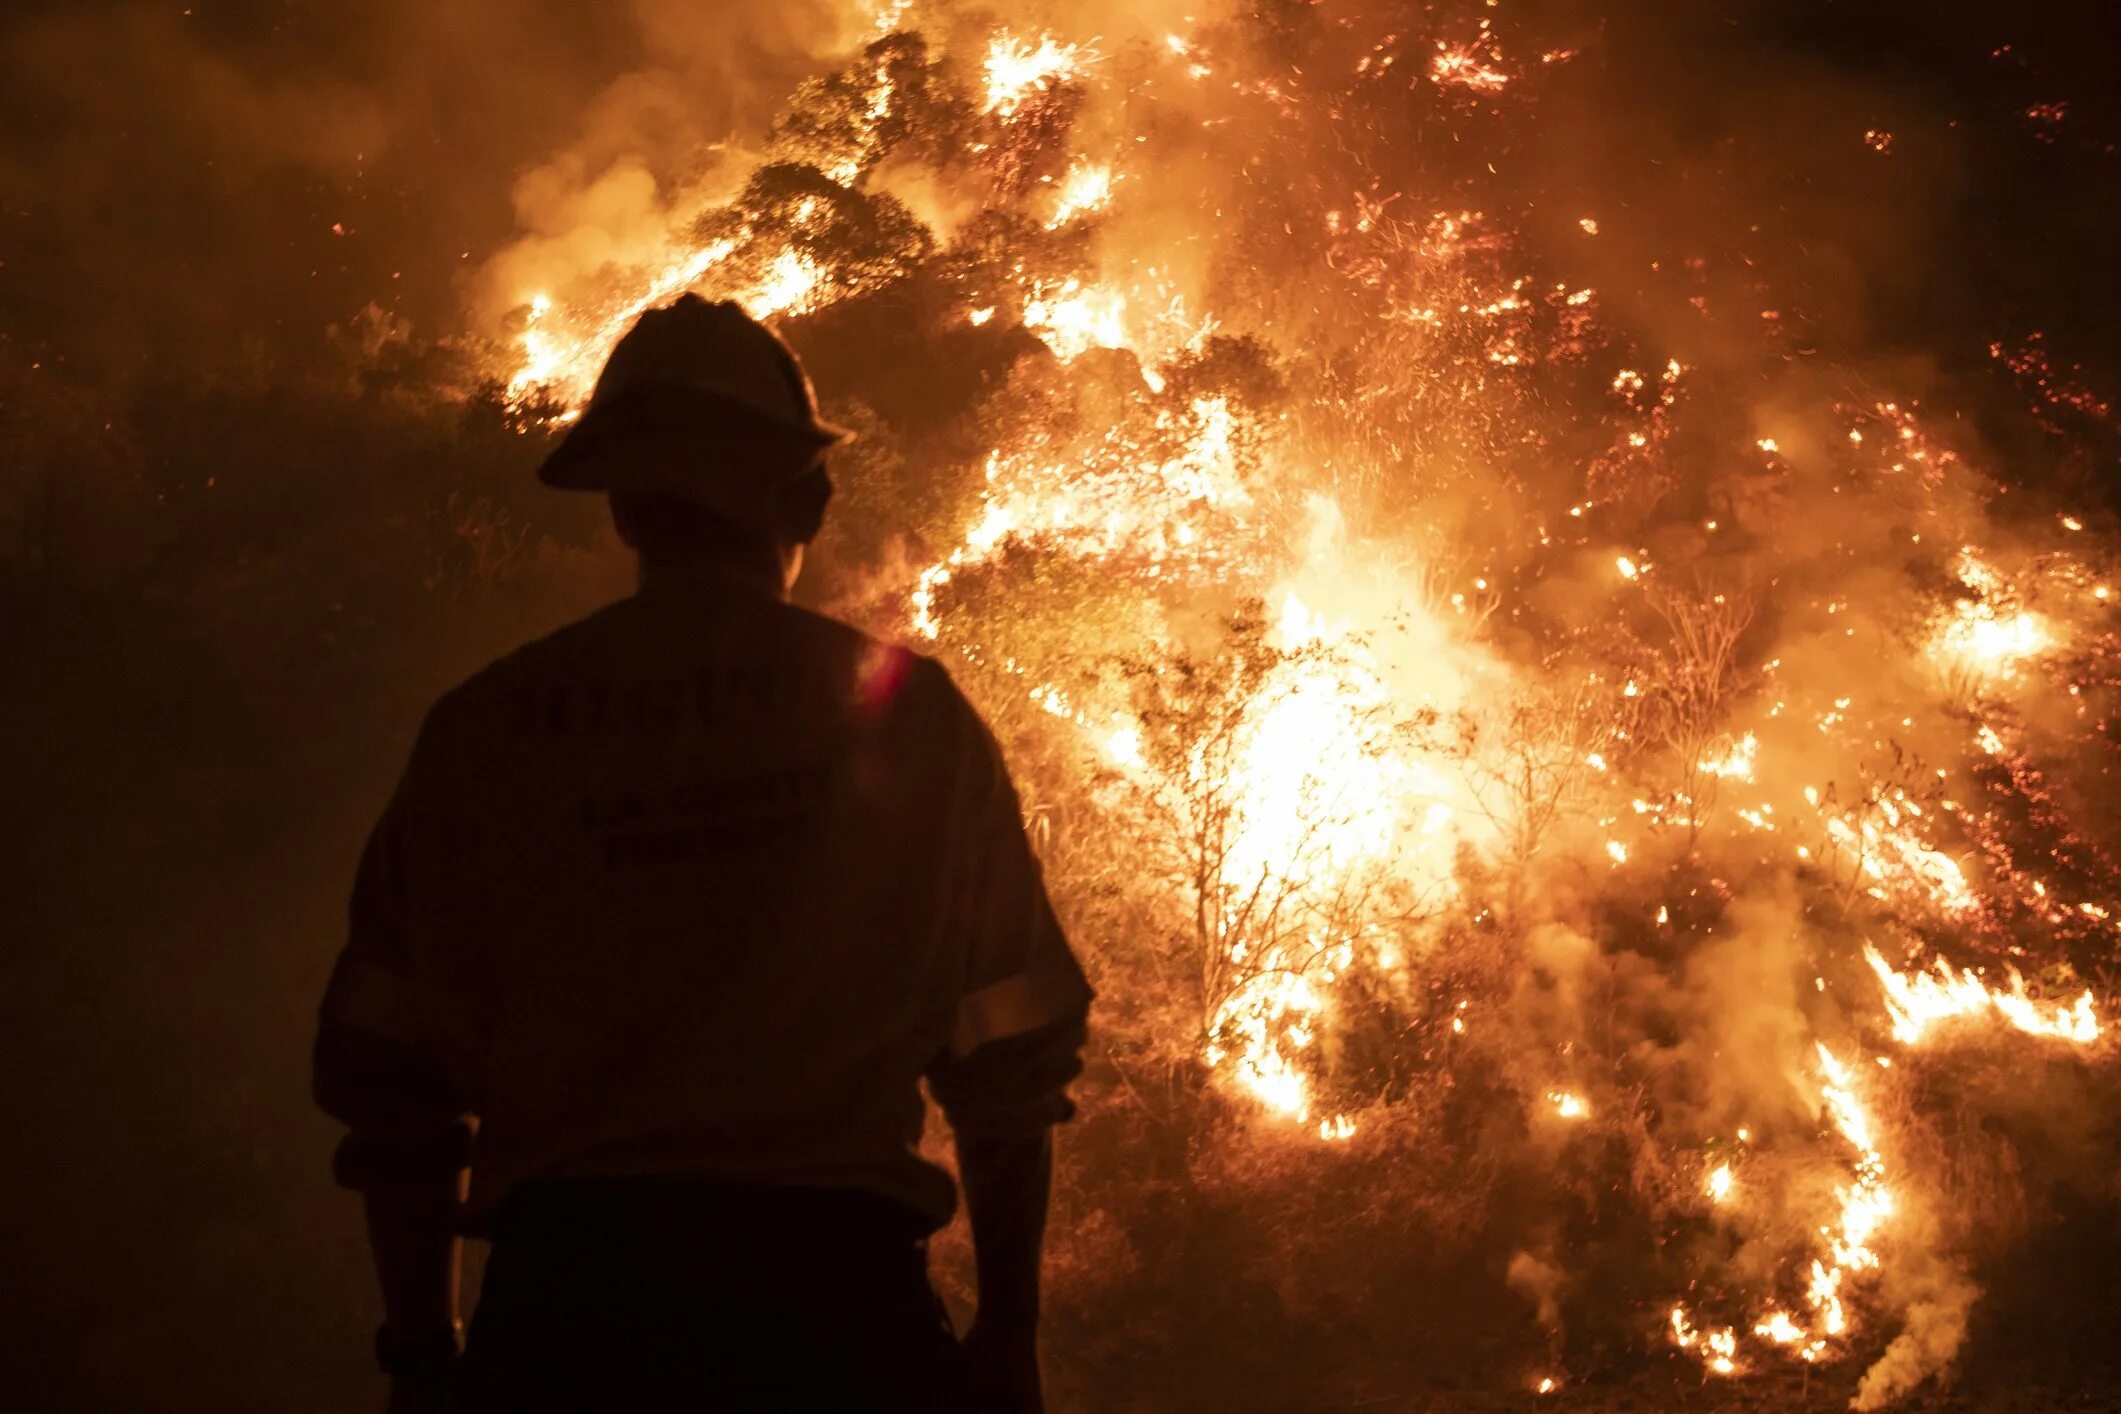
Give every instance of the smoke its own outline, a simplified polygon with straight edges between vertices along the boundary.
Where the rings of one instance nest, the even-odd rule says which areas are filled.
[[[660,256],[674,228],[731,194],[758,155],[745,146],[763,139],[763,126],[798,82],[856,41],[863,18],[860,6],[823,0],[775,7],[703,6],[671,0],[638,0],[631,9],[648,62],[612,78],[582,110],[575,135],[513,182],[512,201],[522,238],[498,253],[482,270],[473,291],[474,317],[484,327],[525,303],[531,293],[564,288],[572,278],[640,264]]]
[[[1554,1347],[1558,1350],[1565,1336],[1561,1310],[1561,1297],[1568,1284],[1567,1273],[1548,1258],[1521,1250],[1512,1255],[1505,1275],[1508,1286],[1534,1304],[1536,1319],[1549,1336]]]
[[[1945,1262],[1919,1261],[1897,1273],[1890,1294],[1905,1306],[1902,1328],[1875,1363],[1864,1373],[1851,1407],[1857,1410],[1884,1409],[1925,1381],[1945,1371],[1957,1355],[1966,1337],[1969,1313],[1979,1294],[1977,1286]]]
[[[1716,1134],[1792,1116],[1807,1090],[1807,1043],[1812,1028],[1800,1002],[1811,933],[1803,908],[1787,876],[1751,880],[1748,892],[1732,901],[1714,935],[1696,942],[1687,952],[1684,975],[1685,1034],[1697,1051],[1691,1058],[1706,1087],[1700,1095],[1700,1109],[1686,1117],[1697,1132]]]
[[[593,257],[592,228],[653,207],[640,188],[692,167],[733,132],[755,124],[821,56],[845,46],[846,7],[820,3],[733,7],[642,0],[623,6],[398,0],[349,7],[120,3],[12,5],[0,27],[0,179],[12,196],[1,219],[0,314],[11,342],[101,380],[258,378],[280,369],[302,374],[329,360],[323,331],[372,303],[436,339],[463,328],[466,276],[517,234],[563,224]]]

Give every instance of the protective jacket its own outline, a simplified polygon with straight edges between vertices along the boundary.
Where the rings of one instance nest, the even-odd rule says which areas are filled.
[[[938,664],[782,602],[771,585],[730,566],[696,565],[647,575],[640,593],[504,658],[443,697],[424,722],[403,779],[364,852],[352,901],[350,933],[323,1002],[314,1066],[318,1102],[350,1127],[336,1169],[350,1187],[473,1163],[467,1230],[479,1232],[510,1188],[532,1176],[692,1175],[743,1183],[869,1189],[942,1224],[955,1206],[949,1175],[918,1157],[923,1076],[956,1127],[999,1134],[1065,1119],[1090,991],[1054,917],[996,741]]]

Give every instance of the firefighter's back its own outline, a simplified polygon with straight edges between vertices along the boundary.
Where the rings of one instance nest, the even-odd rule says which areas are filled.
[[[938,667],[778,600],[723,572],[651,578],[640,594],[510,656],[455,691],[435,712],[409,792],[413,948],[431,965],[463,1089],[482,1118],[474,1212],[528,1174],[710,1173],[736,1180],[884,1189],[918,1208],[948,1213],[948,1181],[909,1153],[920,1123],[917,1077],[948,1041],[967,962],[953,953],[951,861],[979,780],[983,734]]]

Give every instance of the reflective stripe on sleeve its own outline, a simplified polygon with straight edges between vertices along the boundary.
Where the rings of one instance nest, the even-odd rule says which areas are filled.
[[[962,998],[956,1014],[951,1041],[952,1054],[962,1056],[987,1043],[1032,1031],[1057,1019],[1087,999],[1087,989],[1078,977],[1021,973],[975,991]]]

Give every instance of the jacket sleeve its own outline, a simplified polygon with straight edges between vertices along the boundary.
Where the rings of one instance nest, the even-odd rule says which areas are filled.
[[[1010,1138],[1029,1135],[1072,1118],[1076,1110],[1066,1088],[1082,1071],[1081,1051],[1086,1038],[1086,1004],[1080,1004],[1059,1019],[1028,1031],[991,1041],[962,1056],[946,1054],[935,1061],[928,1071],[929,1088],[957,1134],[986,1138]]]
[[[414,764],[368,841],[359,864],[349,911],[349,931],[322,1003],[313,1060],[313,1087],[317,1104],[349,1129],[333,1160],[339,1183],[355,1189],[454,1173],[468,1164],[475,1124],[442,1059],[436,1040],[433,1003],[413,953],[407,880],[408,822],[417,805],[421,751],[416,749]]]
[[[965,773],[966,859],[959,875],[962,898],[955,915],[963,932],[964,986],[956,1008],[950,1046],[929,1069],[930,1089],[956,1130],[996,1135],[1023,1132],[1065,1120],[1074,1113],[1065,1088],[1080,1072],[1088,1006],[1093,994],[1056,918],[1024,826],[1019,800],[992,735],[966,705],[968,757]]]

